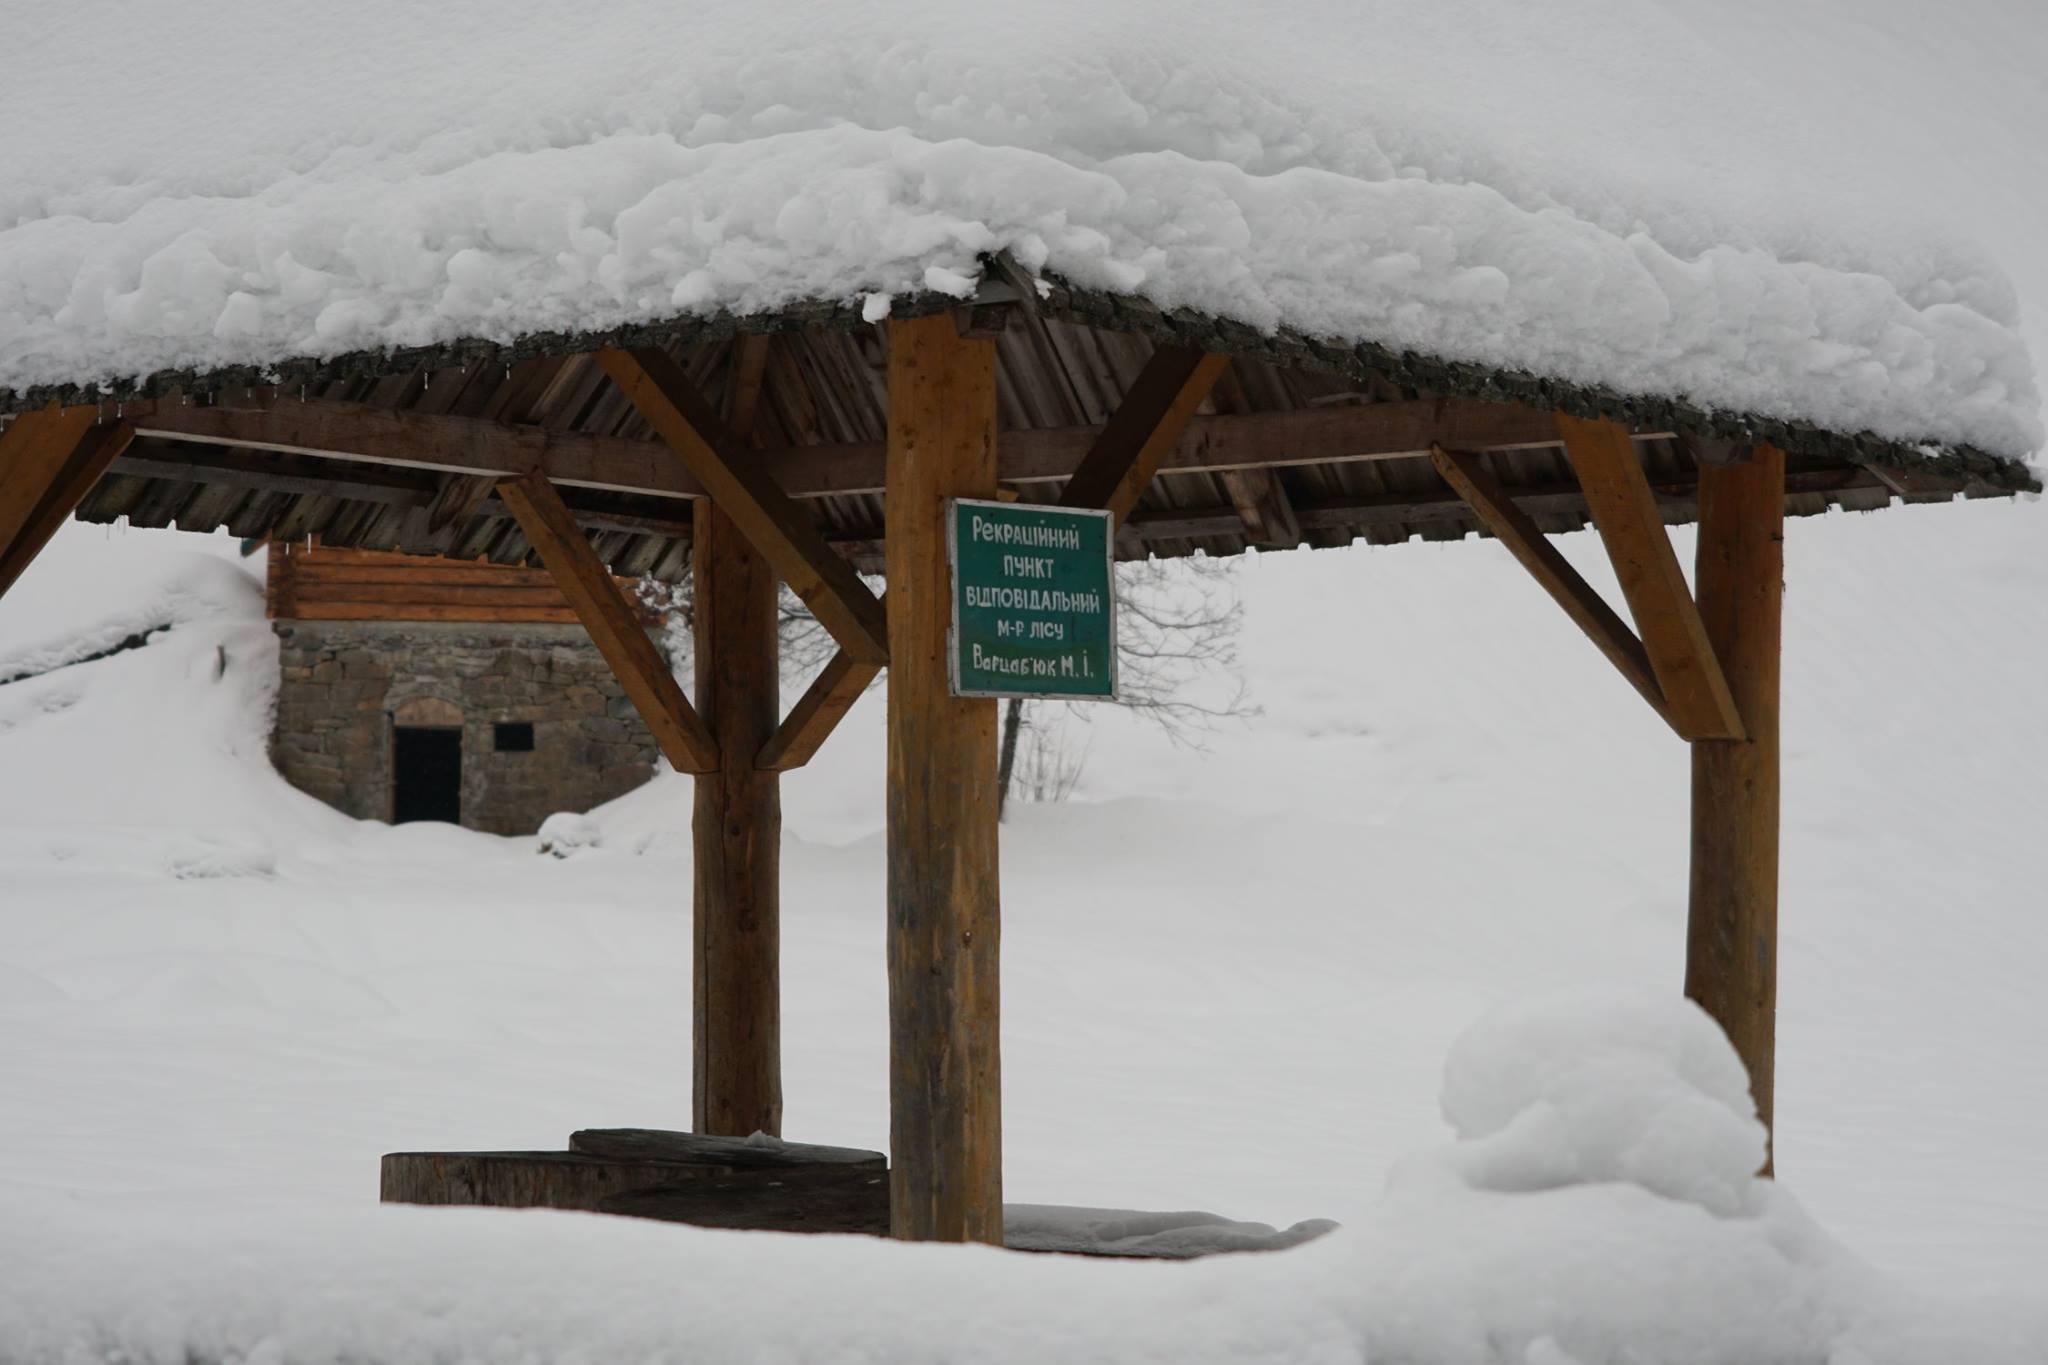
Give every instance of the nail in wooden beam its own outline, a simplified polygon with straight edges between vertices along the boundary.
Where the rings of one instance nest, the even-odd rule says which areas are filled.
[[[55,406],[19,415],[0,435],[0,594],[6,593],[134,437],[133,425],[124,421],[100,422],[97,408],[86,406],[59,409]]]
[[[554,488],[542,474],[536,473],[500,482],[497,495],[511,511],[673,767],[683,772],[706,773],[718,769],[718,748],[637,617]]]
[[[861,661],[882,664],[888,660],[886,619],[882,607],[851,566],[830,547],[822,533],[772,479],[759,457],[741,448],[674,359],[656,348],[607,348],[598,353],[600,364],[735,524],[799,596],[842,648]]]
[[[1167,345],[1156,350],[1075,471],[1059,500],[1062,507],[1108,509],[1119,524],[1125,520],[1179,439],[1191,418],[1229,363],[1229,357]]]
[[[1670,718],[1650,660],[1641,640],[1557,550],[1550,540],[1485,470],[1479,455],[1434,447],[1431,458],[1441,476],[1622,675],[1668,724]]]
[[[1747,463],[1701,469],[1697,573],[1700,614],[1741,709],[1747,739],[1702,741],[1692,744],[1692,835],[1685,992],[1719,1023],[1749,1071],[1752,1093],[1766,1128],[1773,1127],[1780,817],[1779,732],[1782,623],[1785,456],[1770,445],[1758,445]]]
[[[1557,426],[1594,522],[1601,535],[1664,696],[1669,718],[1680,735],[1687,739],[1740,739],[1745,732],[1726,678],[1709,641],[1628,430],[1608,421],[1580,419],[1560,412]]]

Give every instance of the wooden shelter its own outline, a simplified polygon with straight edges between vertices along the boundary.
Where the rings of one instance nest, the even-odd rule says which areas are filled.
[[[999,1241],[1002,1203],[995,702],[948,695],[945,499],[999,497],[1112,511],[1123,558],[1491,536],[1507,549],[1693,754],[1692,866],[1684,986],[1725,1028],[1750,1070],[1759,1110],[1771,1117],[1777,914],[1780,606],[1786,518],[2035,489],[2025,465],[1966,448],[1934,448],[1731,413],[1179,312],[1023,276],[1007,258],[989,258],[977,297],[902,299],[879,326],[835,300],[760,317],[685,317],[626,331],[306,360],[280,355],[272,372],[162,374],[118,396],[63,389],[16,396],[0,445],[0,591],[68,516],[381,550],[545,565],[677,769],[695,774],[694,1124],[699,1135],[780,1133],[778,958],[779,782],[808,761],[877,675],[887,671],[891,1150],[887,1226],[898,1238]],[[672,579],[694,572],[698,639],[694,704],[660,661],[611,575]],[[841,649],[787,715],[777,705],[776,582],[801,595]],[[1592,524],[1611,555],[1625,602],[1611,607],[1557,554],[1548,537]],[[600,1206],[617,1188],[563,1195],[549,1177],[488,1192],[474,1170],[448,1175],[448,1158],[428,1163],[478,1199]],[[1695,593],[1664,528],[1699,523]],[[587,1185],[601,1152],[556,1163]],[[838,1168],[874,1186],[873,1163],[841,1155]],[[860,573],[883,573],[887,597],[871,593]]]

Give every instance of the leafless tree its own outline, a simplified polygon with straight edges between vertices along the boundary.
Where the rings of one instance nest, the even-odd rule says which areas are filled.
[[[1236,561],[1201,558],[1134,561],[1117,564],[1117,658],[1119,703],[1157,725],[1174,744],[1199,748],[1218,721],[1251,713],[1236,654],[1236,640],[1242,619]],[[1087,716],[1079,703],[1009,698],[1005,704],[998,774],[1000,816],[1013,793],[1027,800],[1064,799],[1078,780],[1086,752],[1073,753],[1065,722]],[[1070,773],[1048,785],[1038,779],[1045,773]],[[1020,773],[1034,774],[1033,782],[1019,782]]]

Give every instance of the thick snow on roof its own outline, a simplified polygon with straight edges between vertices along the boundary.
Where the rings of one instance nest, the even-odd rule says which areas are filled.
[[[1205,0],[1034,0],[972,8],[937,0],[835,0],[835,4],[618,0],[597,11],[511,0],[316,5],[292,0],[221,0],[202,9],[72,0],[61,23],[14,36],[0,142],[0,389],[83,382],[473,337],[495,340],[793,303],[967,291],[983,254],[1009,248],[1029,269],[1202,312],[1822,426],[2027,455],[2043,437],[2012,289],[1980,253],[1924,220],[1911,170],[1806,115],[1787,117],[1742,74],[1741,42],[1714,7],[1663,0],[1314,0],[1252,9]]]

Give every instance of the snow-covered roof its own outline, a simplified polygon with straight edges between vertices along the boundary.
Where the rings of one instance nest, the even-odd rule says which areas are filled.
[[[1711,13],[1658,0],[1308,0],[1250,11],[1205,0],[1033,0],[975,8],[939,1],[618,0],[598,11],[509,0],[319,5],[286,0],[221,0],[202,9],[72,0],[61,23],[14,35],[0,146],[0,381],[18,406],[63,387],[475,340],[497,342],[825,303],[876,317],[923,294],[966,296],[994,252],[1078,291],[1241,324],[1719,411],[2023,459],[2043,442],[2036,391],[2009,284],[1978,252],[1929,222],[1905,168],[1882,180],[1851,140],[1780,115],[1713,47]]]

